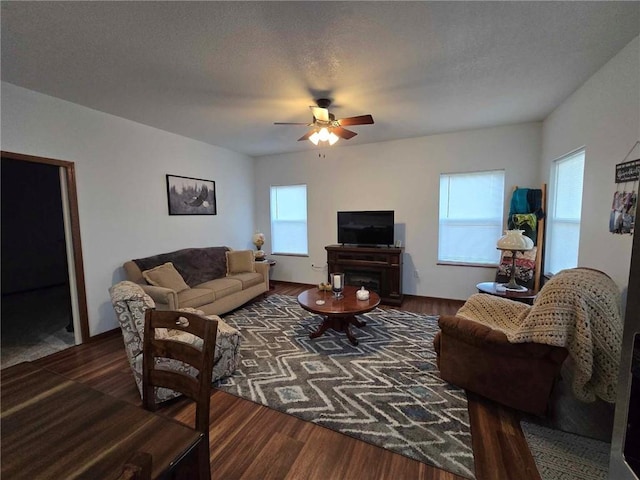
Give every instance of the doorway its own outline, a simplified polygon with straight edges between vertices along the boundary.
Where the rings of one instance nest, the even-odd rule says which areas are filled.
[[[88,323],[77,210],[74,168],[72,163],[52,159],[2,152],[2,226],[1,230],[2,244],[2,336],[2,367],[42,357],[88,340]]]

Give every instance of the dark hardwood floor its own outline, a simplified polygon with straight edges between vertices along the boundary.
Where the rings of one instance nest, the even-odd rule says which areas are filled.
[[[463,478],[450,473],[316,425],[219,391],[214,391],[212,395],[210,440],[212,475],[215,479],[234,480],[296,479],[315,480],[339,479],[448,480]],[[520,416],[517,412],[469,393],[469,409],[477,479],[536,480],[540,478],[519,425]],[[35,361],[36,364],[90,385],[99,390],[137,405],[141,403],[126,357],[119,329],[89,343],[77,346]],[[463,302],[406,296],[401,309],[424,314],[455,313]],[[194,406],[185,400],[176,400],[160,409],[159,413],[186,422],[193,422]],[[310,286],[277,282],[269,294],[296,295]]]

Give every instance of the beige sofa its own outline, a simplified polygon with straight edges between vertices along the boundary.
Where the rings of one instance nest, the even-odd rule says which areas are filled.
[[[205,248],[191,248],[129,261],[123,265],[128,280],[138,284],[154,301],[157,309],[173,310],[189,307],[203,311],[207,315],[220,315],[239,307],[255,297],[268,291],[269,287],[269,264],[265,262],[255,262],[252,250],[232,250],[227,247],[207,247]]]

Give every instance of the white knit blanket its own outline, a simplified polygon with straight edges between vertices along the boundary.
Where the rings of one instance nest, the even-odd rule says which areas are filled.
[[[550,279],[541,290],[532,306],[502,298],[483,294],[472,295],[458,312],[458,316],[482,323],[504,332],[511,343],[535,342],[567,348],[576,366],[572,389],[577,398],[586,402],[594,401],[596,396],[608,402],[615,402],[617,381],[621,351],[623,322],[620,311],[620,292],[613,280],[601,271],[585,268],[577,268],[562,271]]]

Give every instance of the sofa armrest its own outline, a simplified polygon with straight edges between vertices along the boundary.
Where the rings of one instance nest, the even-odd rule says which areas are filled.
[[[265,290],[268,291],[269,289],[269,277],[270,267],[269,262],[264,261],[266,262],[255,262],[255,270],[257,273],[261,273],[263,276],[265,286]]]
[[[156,286],[140,284],[140,287],[153,299],[156,304],[156,308],[160,310],[175,310],[179,309],[177,292],[168,288]]]
[[[508,339],[504,333],[498,330],[495,330],[481,323],[473,321],[460,317],[455,316],[441,315],[438,321],[439,326],[443,333],[464,341],[469,344],[480,345],[492,344],[497,345],[509,345]]]
[[[129,260],[122,265],[127,276],[127,280],[140,284],[146,284],[145,280],[140,269],[135,262]]]

